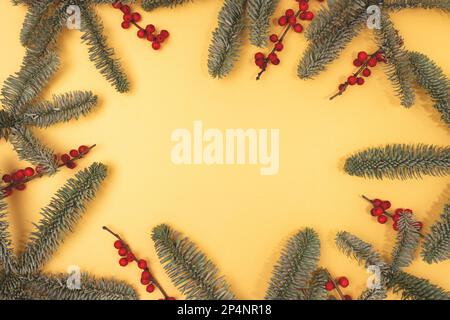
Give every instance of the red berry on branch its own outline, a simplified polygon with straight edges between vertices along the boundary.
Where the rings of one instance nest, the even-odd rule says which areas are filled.
[[[357,84],[359,85],[363,85],[365,81],[363,78],[359,77],[357,79]]]
[[[373,67],[375,67],[377,64],[377,59],[373,57],[371,58],[370,58],[368,62],[368,66]]]
[[[289,25],[293,26],[294,25],[296,24],[296,17],[294,16],[292,16],[288,18],[288,21]]]
[[[306,12],[301,12],[299,16],[300,19],[302,20],[306,20]]]
[[[393,224],[393,228],[396,232],[397,231],[399,230],[399,226],[397,222],[394,222]]]
[[[154,292],[155,288],[156,287],[152,284],[150,284],[146,287],[146,291],[149,293],[150,293]]]
[[[144,270],[141,275],[141,278],[144,279],[151,279],[151,275],[149,271],[148,270]]]
[[[147,262],[144,260],[142,259],[138,261],[138,267],[141,269],[146,269],[147,267]]]
[[[287,9],[285,12],[285,16],[289,18],[290,17],[294,16],[295,14],[294,10],[292,9]]]
[[[352,300],[352,297],[349,295],[344,295],[344,300]]]
[[[391,207],[391,203],[388,201],[383,201],[381,204],[381,208],[383,208],[385,210],[389,209]]]
[[[31,177],[35,174],[35,170],[33,168],[29,167],[28,167],[26,168],[25,168],[24,172],[26,177]]]
[[[357,77],[352,75],[353,76],[349,76],[347,80],[347,81],[349,85],[355,85],[357,82]]]
[[[7,174],[4,174],[2,178],[3,182],[8,183],[9,183],[13,180],[12,179],[11,175]]]
[[[123,267],[127,266],[128,264],[128,260],[125,258],[121,258],[119,261],[119,265]]]
[[[349,285],[349,281],[346,277],[342,277],[338,279],[338,283],[341,287],[345,288]]]
[[[160,35],[166,39],[168,38],[170,34],[169,33],[167,30],[161,30]]]
[[[299,3],[299,10],[302,11],[307,11],[309,8],[309,6],[307,2],[302,1],[302,2]]]
[[[155,50],[159,50],[161,48],[161,44],[159,42],[155,41],[152,43],[152,48]]]
[[[79,155],[79,154],[78,150],[72,149],[74,150],[70,150],[69,155],[74,158],[78,157]]]
[[[130,14],[124,14],[123,17],[123,21],[126,22],[131,22],[132,20],[132,15]]]
[[[138,12],[134,12],[131,17],[132,21],[135,22],[139,22],[141,20],[141,16]]]
[[[303,31],[303,27],[300,23],[296,23],[295,25],[294,23],[293,29],[295,32],[300,33]]]
[[[128,5],[124,5],[121,7],[121,11],[125,14],[129,14],[131,11],[130,7]]]
[[[400,220],[401,216],[401,214],[397,213],[395,213],[392,218],[394,222],[398,222]]]
[[[261,52],[257,52],[254,57],[256,61],[257,60],[260,59],[264,59],[265,57],[263,53]]]
[[[305,14],[305,19],[310,21],[313,20],[314,16],[313,12],[309,11],[308,10]]]
[[[377,62],[378,60],[379,62],[384,61],[384,57],[382,53],[381,52],[377,52],[376,55]]]
[[[278,24],[281,26],[285,26],[288,22],[288,18],[285,16],[281,16],[278,20]]]
[[[381,216],[378,216],[377,220],[380,224],[384,224],[388,221],[388,217],[384,215],[379,215]]]
[[[15,187],[18,191],[22,191],[26,189],[26,185],[24,184],[18,184],[20,185],[16,185],[16,187]]]
[[[273,52],[269,54],[268,57],[268,58],[270,61],[271,62],[275,61],[278,57],[276,53]]]
[[[114,243],[114,247],[117,249],[119,249],[123,247],[123,242],[119,240],[116,240]]]
[[[407,214],[411,214],[414,212],[410,209],[405,209],[404,208],[403,213]]]
[[[71,158],[68,154],[63,154],[61,157],[62,164],[63,162],[64,164],[68,162]]]
[[[137,36],[142,39],[143,38],[147,37],[146,36],[146,33],[144,29],[139,29],[137,32]]]
[[[151,280],[146,278],[141,278],[140,282],[141,282],[142,285],[146,285],[150,284]]]
[[[113,7],[117,9],[121,9],[122,8],[122,4],[120,2],[116,2],[112,4]]]
[[[259,67],[262,68],[264,67],[266,63],[264,59],[265,58],[259,58],[255,60],[255,64]]]
[[[364,63],[366,60],[368,56],[368,54],[364,51],[360,51],[357,56],[357,58],[360,62]]]
[[[362,62],[360,60],[356,59],[353,61],[353,65],[357,67],[358,67],[362,66]]]
[[[372,216],[381,216],[384,212],[384,210],[380,207],[374,207],[376,208],[372,208],[371,211]]]
[[[269,38],[271,42],[276,43],[278,40],[278,36],[275,34],[271,34]]]
[[[404,209],[400,208],[399,208],[395,210],[394,213],[399,215],[402,214]]]
[[[124,20],[121,24],[121,26],[123,29],[127,29],[130,28],[130,23],[125,21]]]
[[[377,207],[381,206],[382,200],[378,199],[374,199],[372,202],[372,204],[376,207]]]
[[[278,51],[282,51],[284,47],[282,43],[280,42],[279,42],[275,44],[275,50]]]
[[[280,60],[281,59],[277,58],[272,61],[270,62],[274,65],[279,65],[280,64]]]
[[[131,262],[135,260],[135,257],[133,253],[129,252],[127,253],[127,257],[126,257],[129,263],[130,262]]]
[[[148,34],[147,36],[147,40],[151,42],[155,41],[156,40],[156,36],[152,34]]]
[[[369,77],[371,74],[371,73],[370,69],[366,68],[362,71],[363,76],[365,77]]]
[[[70,160],[65,163],[65,164],[67,168],[72,169],[76,168],[77,165],[74,161]]]
[[[148,34],[150,34],[154,32],[155,32],[156,29],[154,25],[152,24],[148,24],[150,25],[147,25],[145,29]]]
[[[128,252],[126,248],[123,247],[118,250],[118,254],[123,257],[127,255]],[[128,259],[127,260],[128,262]]]
[[[84,145],[80,146],[79,146],[78,150],[80,154],[85,155],[83,154],[87,154],[90,150],[90,148]]]
[[[15,182],[20,182],[23,178],[24,180],[25,174],[23,170],[19,170],[13,174],[12,179]]]
[[[160,43],[164,42],[165,38],[160,34],[158,36],[157,34],[156,41]]]
[[[414,223],[414,227],[419,231],[423,228],[423,223],[419,221]]]
[[[338,86],[338,90],[341,92],[343,92],[345,90],[346,86],[345,84],[341,84]]]
[[[335,287],[334,283],[330,280],[328,280],[325,285],[325,289],[328,291],[331,291],[335,289]]]

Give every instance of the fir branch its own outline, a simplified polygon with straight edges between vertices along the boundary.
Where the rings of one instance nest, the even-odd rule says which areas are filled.
[[[344,254],[357,260],[358,263],[367,267],[372,265],[375,266],[385,267],[386,263],[379,254],[379,253],[374,250],[373,246],[367,243],[355,236],[347,232],[339,232],[336,237],[336,245]]]
[[[95,13],[93,8],[89,7],[85,4],[80,4],[82,24],[82,30],[83,34],[81,38],[83,42],[87,44],[89,48],[89,55],[90,59],[103,76],[112,84],[113,84],[118,92],[125,92],[129,90],[129,84],[125,74],[123,73],[118,59],[113,57],[114,55],[114,50],[107,45],[106,39],[103,33],[103,27],[100,23],[100,18]]]
[[[186,299],[205,300],[230,300],[235,298],[224,278],[219,276],[217,268],[188,238],[184,237],[166,225],[159,225],[153,229],[152,238],[155,244],[155,248],[159,257],[161,263],[174,284],[182,293],[186,295]]]
[[[40,269],[43,265],[52,255],[62,242],[66,233],[72,230],[74,226],[81,218],[85,210],[86,203],[93,199],[100,185],[105,178],[107,173],[106,165],[95,163],[88,168],[77,173],[74,179],[69,179],[65,185],[60,189],[47,207],[42,210],[42,218],[30,238],[25,250],[19,259],[19,264],[22,272],[31,273]]]
[[[355,154],[346,160],[344,170],[350,175],[368,178],[374,178],[381,179],[385,177],[395,179],[420,178],[425,175],[436,176],[444,176],[450,173],[450,147],[441,147],[433,145],[408,145],[395,144],[389,145],[382,148],[371,148]]]
[[[8,230],[9,225],[7,219],[7,205],[0,195],[0,271],[3,270],[7,272],[14,270],[16,261],[15,260],[12,248],[12,244],[9,231]]]
[[[446,204],[440,220],[433,225],[430,233],[425,236],[425,241],[424,241],[422,254],[423,260],[430,264],[450,259],[450,205]]]
[[[303,290],[300,296],[300,300],[326,300],[328,296],[328,293],[325,288],[325,285],[328,280],[328,273],[322,268],[320,268],[313,273],[308,289],[307,290]]]
[[[59,62],[56,54],[52,53],[38,59],[34,59],[30,57],[23,64],[20,71],[6,80],[2,89],[2,104],[6,107],[9,112],[18,114],[22,111],[24,107],[34,99],[41,92],[43,88],[48,82],[51,76],[55,73],[59,66]]]
[[[383,300],[387,298],[387,293],[385,289],[383,288],[378,288],[380,289],[374,288],[372,289],[367,289],[363,291],[358,299],[359,300]]]
[[[269,285],[266,295],[266,299],[271,300],[292,300],[297,299],[299,290],[308,288],[308,284],[311,279],[313,273],[317,268],[317,264],[320,254],[320,241],[316,232],[312,229],[306,228],[290,238],[282,252],[280,259],[274,269],[272,278]]]
[[[433,100],[435,109],[441,113],[441,119],[449,125],[450,123],[450,81],[446,76],[441,68],[425,55],[417,52],[409,52],[409,57],[416,80],[421,87],[423,87]]]
[[[54,152],[50,149],[44,145],[25,127],[19,126],[11,129],[10,140],[15,150],[18,154],[21,160],[26,160],[30,162],[36,166],[42,166],[43,170],[49,174],[54,174],[58,168],[58,164],[54,156]]]
[[[81,274],[79,289],[68,287],[69,274],[48,275],[40,273],[31,277],[27,283],[24,290],[32,299],[41,300],[135,300],[138,298],[135,290],[124,282],[111,279],[97,278],[85,273]]]
[[[386,72],[390,81],[391,81],[398,96],[400,96],[401,104],[406,107],[409,107],[413,105],[415,100],[415,94],[413,88],[414,75],[411,66],[408,53],[403,49],[403,41],[387,14],[382,13],[381,29],[376,30],[376,37],[380,47],[387,59],[387,65]]]
[[[42,0],[44,1],[35,2],[31,5],[29,5],[29,8],[24,20],[20,35],[21,43],[25,46],[29,45],[30,40],[32,40],[35,33],[39,28],[38,27],[45,18],[49,10],[50,5],[55,1],[52,0]]]
[[[244,11],[246,0],[226,0],[218,16],[218,25],[213,33],[211,43],[209,48],[208,65],[209,74],[215,78],[222,78],[229,74],[233,67],[235,62],[238,58],[239,54],[239,50],[242,42],[241,34],[245,27],[244,20]]]
[[[82,116],[86,116],[95,106],[97,102],[97,97],[90,92],[76,91],[60,95],[54,97],[52,102],[46,101],[29,107],[23,116],[24,116],[23,124],[45,128],[57,123],[66,122],[72,119],[77,119]]]
[[[419,278],[401,271],[398,271],[393,274],[388,284],[388,288],[392,290],[395,293],[401,293],[403,300],[450,300],[450,293],[439,287],[431,283],[425,279]]]
[[[192,0],[142,0],[142,1],[141,5],[144,10],[149,11],[153,10],[159,7],[164,7],[171,8],[190,2],[192,2]]]
[[[250,42],[254,45],[259,47],[263,47],[267,45],[267,40],[269,36],[270,19],[274,12],[278,4],[278,0],[249,0],[247,4],[247,12],[250,22]]]
[[[383,3],[383,7],[390,10],[398,10],[410,8],[414,8],[435,9],[433,8],[441,9],[445,11],[450,11],[450,0],[385,0]]]
[[[325,30],[321,30],[321,36],[314,39],[310,42],[298,66],[298,76],[303,79],[307,79],[312,78],[325,69],[327,65],[336,59],[351,40],[358,34],[361,27],[367,20],[367,0],[353,0],[348,3],[346,10],[339,15],[334,12],[330,12],[333,17],[325,18],[322,23],[326,25],[326,21],[330,20],[334,21]],[[321,23],[319,22],[316,28],[322,27]],[[319,21],[322,19],[318,17]],[[311,33],[315,33],[313,30]]]
[[[399,229],[397,235],[396,243],[392,255],[391,268],[395,270],[409,266],[413,260],[415,251],[416,251],[419,245],[420,234],[416,225],[416,221],[412,215],[408,214],[402,214],[398,222]]]
[[[10,130],[11,128],[15,123],[15,121],[13,117],[8,113],[4,110],[0,110],[0,139],[7,139],[10,134]]]

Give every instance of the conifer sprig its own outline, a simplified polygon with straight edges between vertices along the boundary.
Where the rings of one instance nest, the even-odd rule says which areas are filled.
[[[398,271],[393,274],[388,284],[388,288],[395,293],[401,293],[402,299],[405,300],[450,300],[450,292],[447,292],[442,288],[431,283],[428,280],[411,275],[406,273],[402,271]]]
[[[153,229],[152,238],[161,263],[174,284],[185,295],[187,299],[202,300],[226,300],[235,299],[234,295],[230,290],[229,286],[223,277],[219,276],[219,272],[215,265],[188,238],[184,237],[166,225],[159,225]]]
[[[410,145],[395,144],[389,145],[382,148],[371,148],[355,154],[346,160],[344,168],[348,174],[361,177],[382,179],[384,178],[397,179],[420,178],[425,175],[436,176],[445,176],[449,174],[450,162],[450,148],[445,146],[425,145],[421,144],[417,145]]]
[[[383,7],[387,9],[394,10],[398,10],[412,8],[437,9],[441,9],[445,11],[450,11],[450,0],[385,0],[383,3]]]
[[[247,7],[247,14],[249,18],[250,22],[250,42],[254,45],[258,47],[263,47],[267,45],[267,40],[269,36],[270,19],[274,12],[279,1],[277,0],[248,0]]]
[[[367,289],[363,291],[358,299],[359,300],[383,300],[387,298],[387,293],[385,289],[386,288],[375,288],[371,289]]]
[[[446,260],[450,259],[450,205],[446,203],[442,214],[440,220],[433,225],[430,233],[425,236],[425,240],[423,245],[422,256],[424,260],[428,263],[435,263]]]
[[[317,264],[320,254],[320,241],[316,232],[312,229],[306,228],[290,238],[282,252],[280,259],[274,269],[272,278],[266,294],[266,299],[271,300],[290,300],[298,298],[298,292],[308,287],[313,272],[317,269]]]
[[[328,280],[328,274],[325,269],[321,268],[312,273],[310,282],[309,283],[309,287],[305,290],[301,290],[298,299],[301,300],[326,300],[328,297],[328,293],[325,288],[325,285]]]
[[[0,194],[0,271],[5,270],[6,272],[10,272],[14,270],[16,263],[14,255],[12,251],[12,244],[10,234],[8,230],[9,224],[7,218],[7,206],[2,197],[4,197]]]
[[[402,214],[397,222],[399,229],[397,234],[397,238],[395,246],[393,250],[391,262],[391,268],[396,270],[400,268],[404,268],[408,266],[412,263],[415,253],[419,245],[420,234],[418,229],[416,226],[416,221],[412,215],[408,214]]]
[[[142,1],[141,5],[144,10],[149,11],[153,10],[159,7],[166,7],[170,8],[181,5],[187,3],[194,1],[192,0],[142,0]]]

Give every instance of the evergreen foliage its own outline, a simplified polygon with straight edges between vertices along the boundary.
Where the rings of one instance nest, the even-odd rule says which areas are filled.
[[[141,5],[144,10],[149,11],[153,10],[159,7],[166,7],[170,8],[184,4],[190,2],[192,2],[192,0],[142,0],[142,1]]]
[[[443,289],[431,283],[428,280],[411,275],[406,273],[402,271],[397,271],[399,272],[394,273],[389,282],[388,287],[391,290],[395,293],[401,293],[402,299],[405,300],[450,300],[450,292],[447,292]]]
[[[266,294],[266,299],[271,300],[292,300],[298,298],[298,293],[302,290],[308,288],[313,272],[317,269],[317,265],[320,254],[320,240],[317,233],[313,230],[308,228],[299,232],[291,238],[290,238],[282,252],[280,259],[274,269],[272,278]],[[309,295],[316,295],[316,292],[310,292]]]
[[[100,185],[106,176],[106,168],[103,164],[95,163],[88,168],[76,174],[75,178],[69,180],[56,194],[49,205],[41,211],[42,217],[39,223],[35,225],[36,229],[32,234],[23,253],[16,258],[12,252],[11,242],[9,237],[5,203],[0,198],[0,298],[9,300],[22,299],[42,300],[46,299],[57,300],[68,299],[73,300],[108,299],[136,299],[137,295],[133,289],[124,283],[111,279],[99,279],[85,274],[81,275],[80,289],[70,289],[67,283],[69,275],[57,274],[47,274],[42,272],[42,268],[62,243],[67,233],[71,232],[84,213],[87,202],[93,199]]]
[[[367,289],[363,291],[358,299],[359,300],[383,300],[387,298],[387,293],[385,289],[384,288],[380,288],[380,289],[375,288],[373,289]]]
[[[450,0],[385,0],[383,3],[383,7],[387,9],[397,10],[411,8],[437,9],[441,9],[445,11],[450,11]]]
[[[329,280],[327,272],[324,269],[320,268],[318,270],[312,273],[308,288],[298,292],[300,293],[298,297],[299,300],[327,300],[328,296],[328,293],[325,287],[326,282]]]
[[[152,236],[159,259],[172,281],[186,297],[187,299],[202,300],[226,300],[235,299],[234,295],[230,290],[229,286],[223,277],[219,276],[219,272],[215,265],[189,239],[183,236],[166,225],[160,225],[154,228]]]
[[[247,12],[250,22],[250,42],[254,45],[259,47],[263,47],[267,45],[267,40],[269,36],[270,20],[278,4],[278,0],[248,0],[247,7]]]
[[[428,263],[435,263],[446,260],[450,259],[450,205],[446,204],[440,220],[433,225],[430,232],[425,236],[425,240],[423,245],[422,256],[424,260]]]
[[[399,227],[395,246],[393,250],[391,261],[391,267],[394,269],[404,268],[409,266],[413,260],[415,252],[419,246],[419,242],[420,234],[416,225],[417,222],[412,215],[406,214],[402,214],[397,222]]]
[[[436,176],[444,176],[449,174],[450,162],[450,148],[431,145],[409,145],[395,144],[389,145],[382,148],[371,148],[355,154],[346,160],[344,169],[348,174],[361,177],[381,179],[385,177],[395,179],[420,178],[425,175]]]

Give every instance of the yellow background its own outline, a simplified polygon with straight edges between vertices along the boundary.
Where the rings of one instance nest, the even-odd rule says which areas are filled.
[[[147,14],[135,6],[143,15],[143,24],[152,23],[171,32],[171,36],[160,52],[152,51],[149,43],[136,37],[135,30],[120,29],[121,13],[106,5],[97,9],[104,20],[105,32],[132,83],[131,92],[120,95],[102,78],[88,59],[87,48],[79,40],[79,31],[65,30],[59,40],[61,51],[61,68],[47,88],[44,98],[71,90],[91,90],[99,96],[99,107],[85,119],[34,132],[58,152],[65,152],[81,144],[99,144],[93,153],[80,162],[79,169],[99,160],[109,166],[109,176],[84,218],[46,267],[47,271],[62,271],[74,264],[96,275],[113,276],[127,281],[139,289],[142,298],[157,299],[160,293],[147,294],[139,283],[139,271],[134,267],[120,268],[111,235],[101,230],[101,225],[107,225],[122,235],[138,255],[149,259],[156,276],[170,294],[181,298],[159,264],[150,236],[152,228],[161,223],[167,223],[191,238],[217,265],[240,299],[263,299],[273,267],[286,240],[297,231],[308,226],[318,231],[322,244],[321,264],[336,276],[347,275],[352,283],[344,292],[357,296],[365,286],[367,272],[336,249],[333,239],[338,230],[347,230],[374,244],[385,255],[389,254],[395,239],[391,227],[379,225],[369,216],[369,205],[360,198],[360,194],[392,200],[393,206],[413,208],[427,229],[439,215],[449,193],[449,179],[428,177],[421,180],[368,180],[347,175],[342,170],[344,159],[352,153],[371,146],[379,146],[389,143],[411,143],[448,144],[449,132],[442,123],[429,98],[421,92],[415,105],[409,110],[401,107],[383,71],[378,66],[364,87],[352,88],[343,96],[331,102],[326,99],[353,69],[351,62],[359,50],[373,51],[376,46],[369,31],[362,32],[330,67],[313,81],[302,81],[296,77],[297,64],[306,44],[304,36],[292,33],[287,36],[280,66],[270,68],[259,83],[254,80],[257,70],[253,63],[253,55],[257,50],[245,40],[240,59],[229,77],[220,81],[209,78],[206,64],[210,35],[215,26],[221,1],[198,1],[173,10],[163,8]],[[256,166],[174,166],[170,159],[170,133],[177,128],[192,128],[193,120],[202,120],[205,128],[279,128],[281,133],[280,172],[275,176],[261,176]],[[406,48],[426,53],[450,74],[450,43],[444,38],[450,24],[448,16],[437,11],[410,10],[393,14],[394,22],[404,35]],[[14,243],[20,249],[39,217],[39,209],[48,203],[51,196],[74,172],[67,169],[54,176],[30,183],[27,190],[8,199]],[[25,13],[25,7],[13,7],[7,0],[0,3],[2,40],[0,81],[19,69],[24,51],[19,42],[19,33]],[[428,266],[418,257],[408,271],[418,276],[424,276],[450,291],[449,262]],[[26,166],[18,161],[9,144],[1,142],[0,167],[3,173]],[[294,3],[283,0],[277,10],[277,15]]]

